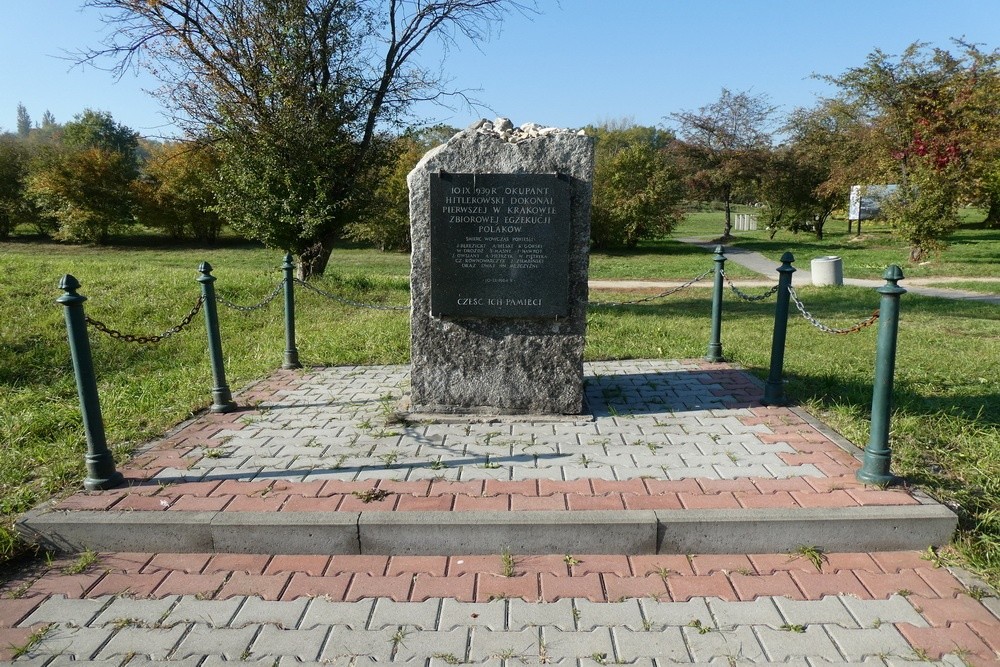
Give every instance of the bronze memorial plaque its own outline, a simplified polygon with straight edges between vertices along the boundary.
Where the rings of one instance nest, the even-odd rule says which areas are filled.
[[[431,262],[431,311],[434,316],[528,318],[565,316],[568,311],[570,223],[570,183],[557,174],[431,174],[430,220]]]

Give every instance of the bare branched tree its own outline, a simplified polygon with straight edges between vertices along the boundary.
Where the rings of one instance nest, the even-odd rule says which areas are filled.
[[[293,251],[303,258],[304,273],[322,273],[344,225],[362,215],[376,172],[392,155],[383,133],[404,122],[413,103],[453,94],[439,67],[428,67],[415,57],[432,38],[440,40],[446,49],[466,40],[475,43],[485,41],[510,12],[534,13],[534,0],[86,0],[86,6],[100,11],[109,30],[103,45],[79,54],[80,61],[107,67],[119,76],[133,67],[147,69],[163,84],[157,93],[177,124],[191,137],[217,142],[223,159],[220,183],[220,212],[242,232],[273,246]]]

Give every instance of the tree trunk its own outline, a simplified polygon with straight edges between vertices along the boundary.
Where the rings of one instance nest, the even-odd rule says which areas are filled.
[[[299,256],[299,260],[296,271],[296,277],[301,280],[307,280],[313,276],[318,275],[323,275],[330,259],[333,249],[333,239],[323,239],[302,251]]]
[[[731,198],[728,192],[726,193],[725,200],[725,216],[724,231],[722,237],[723,239],[727,239],[731,237],[732,222],[731,219]]]
[[[911,263],[916,263],[922,261],[926,255],[926,251],[918,245],[914,245],[916,246],[911,246],[909,254],[909,259]]]
[[[847,233],[850,234],[852,231],[853,224],[853,220],[852,219],[848,217],[847,221],[848,223]]]
[[[815,221],[814,225],[814,229],[817,240],[823,240],[823,230],[825,222],[825,218],[820,218]]]
[[[996,229],[1000,228],[1000,191],[990,196],[989,208],[986,217],[983,222],[983,227],[990,229]]]

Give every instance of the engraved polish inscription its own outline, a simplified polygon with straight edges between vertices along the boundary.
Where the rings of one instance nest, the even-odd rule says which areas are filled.
[[[554,174],[442,174],[431,174],[431,309],[434,316],[471,317],[553,317],[566,315],[568,308],[568,263],[570,220],[569,183]]]

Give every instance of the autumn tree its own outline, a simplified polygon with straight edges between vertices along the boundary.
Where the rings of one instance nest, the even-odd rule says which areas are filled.
[[[776,109],[764,95],[754,95],[747,91],[735,93],[723,88],[719,99],[694,111],[680,111],[669,116],[676,126],[681,140],[675,147],[676,154],[687,166],[689,184],[702,198],[723,201],[725,208],[725,220],[722,238],[729,238],[732,226],[731,207],[735,193],[757,181],[771,145]]]
[[[164,144],[150,144],[147,149],[149,153],[142,168],[142,177],[133,185],[138,201],[138,221],[144,225],[164,231],[173,238],[215,242],[222,228],[222,221],[215,210],[216,200],[213,187],[217,176],[219,160],[213,146],[189,142],[171,142]]]
[[[910,245],[910,260],[918,261],[943,244],[958,222],[957,210],[963,201],[992,201],[996,194],[997,162],[1000,156],[999,122],[995,112],[1000,52],[985,53],[969,43],[957,42],[959,54],[915,42],[897,57],[878,50],[869,55],[864,65],[826,79],[840,88],[839,99],[857,124],[869,127],[868,140],[876,152],[871,162],[868,182],[899,184],[885,209],[888,221]]]
[[[178,0],[169,3],[144,0],[88,0],[87,5],[100,10],[111,31],[104,46],[83,56],[92,63],[108,56],[119,74],[134,64],[147,67],[164,83],[160,96],[177,122],[193,136],[210,137],[222,158],[217,208],[241,233],[300,255],[300,274],[323,273],[333,247],[348,223],[361,219],[372,201],[380,173],[393,159],[392,141],[382,133],[403,121],[413,101],[439,98],[446,91],[439,71],[419,65],[415,57],[432,37],[453,45],[459,39],[484,40],[510,10],[531,9],[517,0]]]
[[[54,221],[58,226],[57,238],[80,242],[106,242],[111,234],[134,222],[133,210],[134,202],[132,185],[138,173],[136,133],[114,121],[110,114],[88,110],[63,126],[61,144],[42,146],[27,182],[26,192],[43,216]]]

